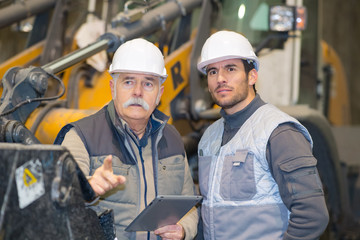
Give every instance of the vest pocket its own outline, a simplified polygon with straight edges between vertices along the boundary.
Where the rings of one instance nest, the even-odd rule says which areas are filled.
[[[158,165],[158,193],[161,194],[170,194],[168,195],[175,194],[173,195],[181,194],[184,184],[185,168],[185,164],[184,157],[181,155],[177,156],[174,156],[159,160]]]
[[[117,175],[122,175],[126,177],[128,174],[129,176],[129,172],[130,168],[134,165],[130,165],[122,163],[119,158],[113,155],[112,162],[113,173]],[[96,169],[102,166],[104,162],[104,161],[107,156],[99,156],[95,157],[91,157],[91,162],[92,168],[91,166],[92,171],[91,171],[90,175],[93,175]]]
[[[237,150],[235,155],[231,155],[225,156],[223,166],[221,178],[221,183],[220,194],[223,199],[232,201],[249,200],[256,194],[256,188],[254,172],[254,154],[245,150]]]
[[[212,156],[199,156],[199,162],[198,160],[199,168],[198,170],[199,174],[199,184],[200,192],[202,196],[207,198],[208,189],[209,183],[209,174],[211,163]]]

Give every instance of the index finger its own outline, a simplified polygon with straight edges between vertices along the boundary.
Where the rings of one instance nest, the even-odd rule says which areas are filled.
[[[114,171],[112,169],[112,155],[108,155],[105,159],[103,165],[103,169],[108,171],[112,171],[110,172]]]

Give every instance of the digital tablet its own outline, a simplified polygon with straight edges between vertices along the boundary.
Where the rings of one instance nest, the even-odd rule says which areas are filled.
[[[168,225],[173,225],[177,223],[190,209],[202,200],[202,196],[178,195],[158,195],[133,221],[129,224],[125,230],[130,232],[135,231],[153,231],[161,227]]]

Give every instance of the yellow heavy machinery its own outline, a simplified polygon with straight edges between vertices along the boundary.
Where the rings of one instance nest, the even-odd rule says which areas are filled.
[[[164,54],[168,76],[159,109],[171,117],[170,123],[175,125],[183,137],[194,179],[197,182],[197,143],[203,131],[211,122],[219,117],[219,109],[212,101],[206,89],[206,81],[197,71],[196,65],[203,43],[210,34],[218,29],[229,29],[243,33],[255,47],[260,60],[259,81],[256,86],[263,99],[276,105],[295,117],[309,129],[314,141],[314,154],[318,161],[318,167],[326,193],[327,203],[331,218],[328,228],[321,239],[357,239],[360,235],[356,228],[360,215],[356,206],[359,190],[351,187],[338,153],[331,126],[349,124],[350,116],[347,87],[341,64],[332,48],[322,41],[319,35],[320,1],[306,0],[248,0],[162,0],[104,1],[102,6],[104,26],[103,33],[90,44],[79,48],[75,39],[65,34],[79,29],[81,24],[65,27],[65,16],[71,6],[70,1],[32,1],[28,0],[27,14],[23,15],[22,5],[12,4],[0,10],[0,27],[20,21],[34,14],[33,32],[29,37],[26,49],[0,65],[0,75],[3,86],[0,109],[0,151],[11,149],[16,153],[18,148],[27,157],[26,151],[33,153],[38,145],[38,155],[43,150],[47,153],[47,145],[51,145],[62,126],[97,111],[111,100],[109,84],[110,76],[106,70],[97,70],[88,60],[106,50],[105,58],[101,58],[106,66],[117,47],[127,40],[142,36],[157,44]],[[77,22],[93,24],[91,19],[85,20],[86,16],[94,13],[96,2],[89,0],[86,13]],[[7,239],[4,234],[4,222],[0,220],[0,239]],[[30,149],[26,147],[17,148],[18,144],[34,145]],[[352,181],[357,182],[358,172],[354,171]],[[5,13],[12,12],[11,22]],[[0,199],[0,203],[4,206],[5,200]],[[51,19],[48,25],[44,18]],[[122,10],[113,14],[114,9]],[[6,217],[2,212],[1,220]],[[306,15],[309,22],[306,26]]]

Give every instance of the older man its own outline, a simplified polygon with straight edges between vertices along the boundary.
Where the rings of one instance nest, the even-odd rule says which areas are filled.
[[[106,106],[95,114],[65,126],[60,132],[56,141],[69,149],[82,170],[89,178],[89,183],[100,198],[95,205],[102,208],[110,208],[114,210],[115,215],[116,235],[118,239],[155,239],[159,236],[168,239],[191,239],[196,235],[198,219],[197,209],[193,208],[179,224],[166,226],[158,229],[153,232],[144,232],[130,233],[123,230],[157,195],[194,195],[195,191],[193,181],[190,173],[184,148],[180,135],[173,126],[167,124],[168,117],[156,109],[164,89],[162,85],[167,78],[163,55],[155,45],[143,39],[135,39],[122,44],[115,53],[109,71],[112,77],[110,84],[113,100]]]

